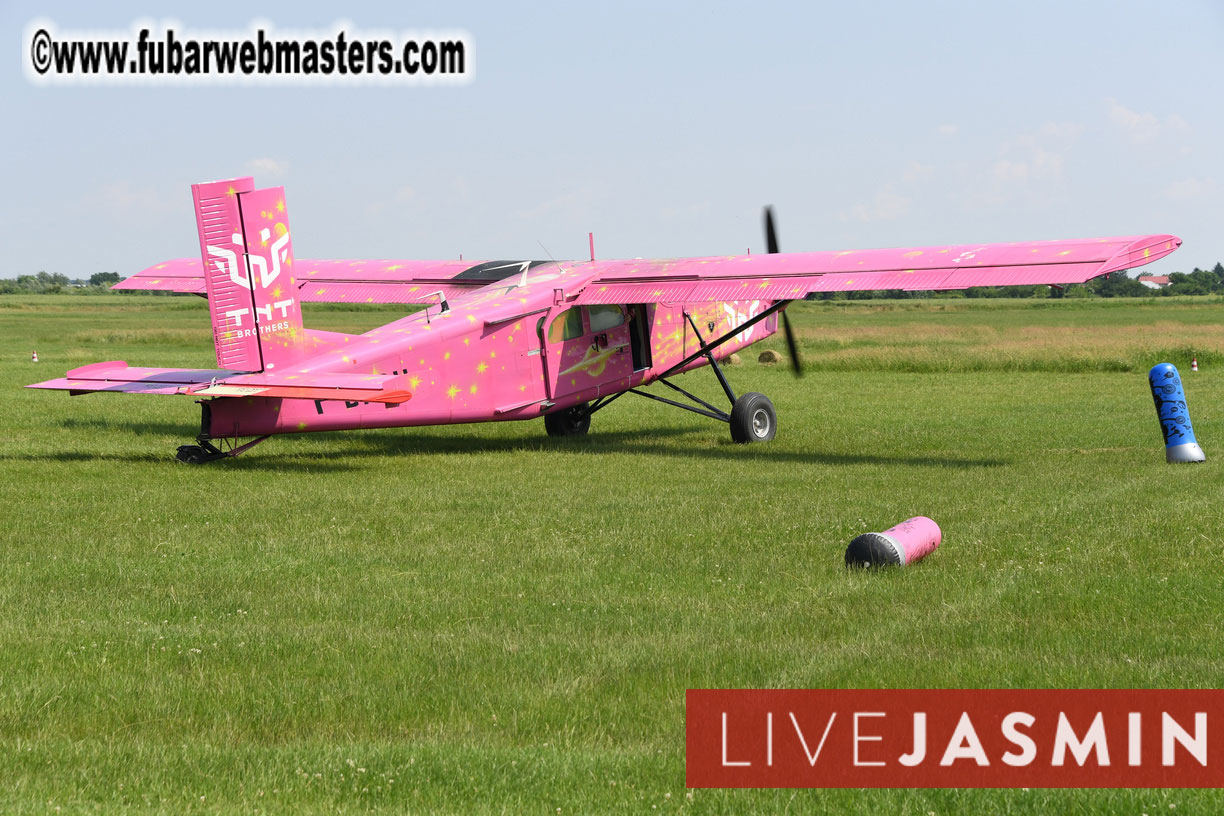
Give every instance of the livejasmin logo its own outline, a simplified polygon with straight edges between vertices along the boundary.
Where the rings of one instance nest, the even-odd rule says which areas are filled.
[[[1218,723],[1224,718],[1224,691],[1208,690],[692,690],[687,693],[687,782],[690,787],[1224,787],[1224,755]]]

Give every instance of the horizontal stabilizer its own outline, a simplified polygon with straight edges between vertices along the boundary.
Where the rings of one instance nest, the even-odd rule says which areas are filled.
[[[307,374],[261,375],[238,375],[224,381],[210,382],[188,387],[182,392],[195,396],[236,397],[274,397],[299,399],[360,401],[399,404],[410,399],[411,395],[404,387],[407,378],[402,375]]]
[[[106,392],[217,397],[269,397],[293,399],[358,401],[398,404],[411,399],[404,375],[304,374],[285,373],[276,375],[252,374],[220,369],[179,369],[132,367],[121,361],[108,361],[89,365],[69,371],[65,377],[26,386],[31,388],[66,390],[73,394]]]

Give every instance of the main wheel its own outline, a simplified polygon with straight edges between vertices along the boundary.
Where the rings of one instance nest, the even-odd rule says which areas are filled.
[[[763,442],[774,438],[777,426],[776,413],[771,401],[760,393],[746,393],[738,398],[733,405],[730,417],[730,428],[733,441],[737,443]]]
[[[547,435],[554,437],[585,435],[588,431],[590,426],[590,415],[586,413],[588,403],[583,403],[560,411],[545,415],[544,419]]]

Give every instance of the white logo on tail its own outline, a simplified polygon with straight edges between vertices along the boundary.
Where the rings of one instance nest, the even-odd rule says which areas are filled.
[[[237,253],[233,250],[225,248],[207,245],[206,250],[210,256],[215,256],[221,260],[213,260],[218,271],[227,272],[230,279],[233,283],[247,289],[252,289],[249,269],[246,276],[240,273],[237,258]],[[242,248],[242,237],[240,233],[235,233],[230,237],[236,247]]]
[[[247,253],[248,264],[258,270],[261,289],[265,288],[277,278],[281,271],[281,264],[288,256],[289,231],[285,231],[271,246],[271,270],[269,274],[267,259],[258,254]],[[260,233],[260,240],[266,243],[271,235],[270,230],[263,228]],[[254,279],[253,270],[250,278]]]
[[[739,327],[758,314],[760,301],[752,301],[746,313],[737,312],[731,303],[723,303],[723,308],[733,329]],[[735,335],[737,340],[742,343],[746,343],[753,336],[755,325]]]
[[[214,263],[218,271],[226,272],[233,283],[247,289],[252,289],[257,269],[261,288],[266,288],[280,275],[282,262],[288,258],[289,231],[287,231],[271,244],[271,272],[268,271],[268,260],[258,253],[246,253],[246,275],[240,274],[236,251],[231,249],[207,245],[206,249],[209,255],[215,257]],[[239,248],[243,247],[242,233],[233,233],[232,243]],[[263,228],[260,234],[261,241],[266,242],[271,235],[269,229]]]

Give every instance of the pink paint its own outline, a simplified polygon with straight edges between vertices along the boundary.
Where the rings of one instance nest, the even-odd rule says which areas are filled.
[[[855,538],[846,550],[845,558],[847,566],[904,566],[918,561],[930,554],[940,545],[942,536],[939,526],[931,518],[921,516],[911,518],[881,533],[866,533]]]
[[[165,261],[117,285],[116,289],[154,289],[208,294],[218,369],[135,368],[119,362],[90,365],[32,387],[82,392],[105,391],[208,397],[203,439],[300,432],[529,419],[655,382],[715,338],[730,338],[713,352],[721,358],[774,334],[778,315],[747,325],[772,307],[816,292],[871,289],[948,289],[979,285],[1068,283],[1157,260],[1181,245],[1174,235],[1152,235],[1089,240],[670,259],[595,260],[592,232],[590,262],[526,261],[312,260],[294,258],[283,188],[256,190],[252,178],[241,178],[193,186],[201,258]],[[308,330],[302,326],[301,301],[430,304],[426,308],[359,335]],[[939,530],[929,519],[918,518],[878,535],[902,564],[918,560],[939,544]],[[702,355],[684,365],[685,371],[709,364]]]

